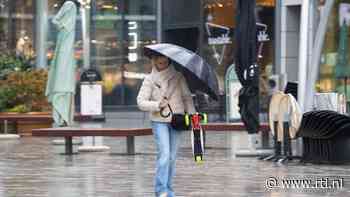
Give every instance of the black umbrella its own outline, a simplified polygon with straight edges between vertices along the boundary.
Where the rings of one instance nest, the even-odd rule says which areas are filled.
[[[144,51],[146,56],[151,57],[156,54],[160,54],[165,56],[172,60],[175,64],[174,65],[175,69],[182,73],[186,79],[188,85],[191,92],[195,93],[196,91],[200,91],[207,94],[212,98],[216,100],[218,99],[218,83],[214,69],[199,56],[195,53],[185,48],[172,44],[164,43],[159,44],[154,44],[145,46]]]
[[[235,31],[237,47],[236,50],[236,72],[239,79],[242,85],[242,89],[240,91],[239,99],[239,103],[241,118],[247,129],[248,133],[254,134],[258,132],[259,126],[259,78],[258,74],[256,42],[257,42],[256,28],[255,9],[255,0],[239,0],[237,7],[237,26]]]

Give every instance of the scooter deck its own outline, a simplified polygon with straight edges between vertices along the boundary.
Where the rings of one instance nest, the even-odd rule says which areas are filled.
[[[192,146],[193,154],[195,162],[200,163],[203,161],[204,148],[203,145],[203,131],[200,127],[200,129],[192,129],[192,135],[191,133],[192,142]]]

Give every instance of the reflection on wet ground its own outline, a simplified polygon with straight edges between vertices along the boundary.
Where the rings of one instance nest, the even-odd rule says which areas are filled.
[[[153,179],[156,154],[152,136],[136,137],[136,155],[130,156],[124,155],[126,148],[126,138],[104,138],[104,144],[111,147],[111,151],[96,153],[82,153],[71,156],[65,156],[58,153],[63,152],[63,146],[52,146],[52,140],[57,138],[39,138],[29,137],[16,140],[6,140],[0,141],[0,197],[106,197],[144,197],[153,196]],[[195,164],[192,158],[191,151],[187,134],[184,134],[177,163],[177,175],[174,182],[175,191],[177,196],[216,197],[243,196],[254,197],[269,196],[273,197],[284,196],[350,196],[350,190],[348,185],[350,170],[348,166],[338,166],[302,164],[294,161],[286,165],[278,165],[274,163],[258,160],[254,158],[233,158],[234,151],[230,143],[234,137],[243,134],[239,132],[235,134],[207,134],[207,141],[208,147],[204,163],[200,165]],[[343,177],[343,188],[334,190],[322,188],[319,180],[318,189],[267,189],[266,182],[275,177],[281,187],[283,178],[305,179],[309,178],[313,180],[324,178],[331,180]]]

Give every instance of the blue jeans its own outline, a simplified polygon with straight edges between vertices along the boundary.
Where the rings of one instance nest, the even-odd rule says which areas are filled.
[[[156,169],[155,184],[155,192],[157,197],[162,193],[167,193],[169,197],[174,197],[174,192],[172,186],[172,179],[175,173],[175,164],[178,146],[179,139],[181,135],[178,131],[173,129],[169,123],[156,122],[152,122],[152,127],[157,149],[158,154],[157,155]]]

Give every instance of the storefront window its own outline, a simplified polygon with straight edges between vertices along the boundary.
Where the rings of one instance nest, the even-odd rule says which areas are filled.
[[[16,0],[0,0],[0,52],[10,52],[17,55],[17,56],[29,61],[33,60],[35,55],[34,46],[35,35],[34,16],[34,4],[33,0],[22,1]]]
[[[236,21],[235,20],[236,1],[232,0],[225,0],[221,1],[211,0],[206,0],[204,6],[204,23],[204,31],[205,33],[203,47],[202,51],[204,56],[211,65],[214,66],[217,72],[219,81],[219,87],[221,92],[225,91],[224,90],[224,80],[225,72],[228,66],[232,64],[234,60],[234,41],[233,37],[235,25]]]
[[[92,7],[91,45],[92,49],[92,62],[102,73],[104,80],[104,105],[136,105],[136,99],[137,93],[145,73],[149,72],[151,68],[147,60],[143,55],[142,50],[144,45],[156,42],[156,0],[123,0],[119,1],[113,0],[102,0],[96,2],[95,7]]]
[[[236,25],[236,10],[237,0],[204,0],[204,37],[202,54],[215,69],[218,76],[220,92],[224,92],[225,87],[224,86],[225,79],[224,79],[226,71],[235,61],[235,46],[234,33]],[[258,42],[257,44],[258,52],[258,63],[261,69],[260,76],[260,83],[261,100],[262,102],[267,95],[268,91],[268,78],[272,75],[274,55],[273,50],[273,43],[274,37],[273,33],[274,29],[274,0],[258,0],[256,9]]]
[[[89,10],[90,18],[88,31],[90,35],[90,67],[95,68],[101,72],[103,78],[104,94],[104,105],[110,106],[123,105],[136,105],[136,97],[143,78],[152,69],[149,60],[143,56],[142,50],[144,45],[156,43],[157,31],[157,0],[100,0],[92,2]],[[224,95],[224,78],[227,68],[235,62],[234,54],[235,48],[234,37],[236,10],[236,0],[203,0],[203,28],[200,34],[203,39],[199,44],[198,51],[215,69],[218,75],[220,92]],[[18,55],[35,60],[35,41],[37,22],[37,12],[34,0],[21,1],[17,0],[0,0],[0,50],[5,52],[9,50]],[[273,69],[273,43],[274,37],[273,32],[274,0],[257,0],[257,17],[258,35],[263,32],[266,37],[258,42],[259,56],[258,60],[261,70],[261,91],[262,99],[267,93],[266,85]],[[62,0],[46,0],[48,8],[48,31],[46,44],[48,65],[50,65],[54,53],[57,36],[57,31],[51,22],[52,17],[57,13],[61,6]],[[75,57],[79,68],[78,76],[83,69],[83,44],[82,34],[83,30],[81,12],[78,13],[76,27]],[[199,31],[195,30],[195,35],[199,35]]]
[[[350,75],[349,62],[349,58],[350,52],[349,48],[350,42],[349,36],[350,14],[350,0],[336,0],[334,6],[328,19],[328,23],[325,38],[320,64],[320,71],[319,80],[317,84],[317,90],[320,92],[337,92],[347,94],[348,102],[350,97],[350,91],[349,87],[350,81],[348,79]],[[319,1],[318,10],[319,15],[321,14],[325,1]]]
[[[89,67],[96,69],[102,74],[104,91],[103,102],[105,106],[128,105],[136,105],[136,96],[142,81],[146,73],[150,71],[151,67],[148,60],[143,55],[142,50],[144,45],[156,42],[156,0],[101,0],[97,1],[92,1],[88,10],[90,17],[88,31],[90,39],[90,63]],[[82,35],[85,27],[82,27],[82,12],[81,9],[77,17],[76,28],[75,57],[78,64],[78,76],[83,70],[83,55],[87,52],[83,50],[84,41]],[[48,38],[48,50],[47,54],[49,62],[53,57],[57,35],[57,31],[50,22]],[[48,0],[50,21],[60,8],[60,1],[56,0]]]

